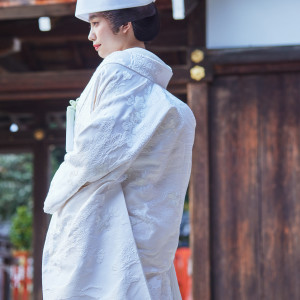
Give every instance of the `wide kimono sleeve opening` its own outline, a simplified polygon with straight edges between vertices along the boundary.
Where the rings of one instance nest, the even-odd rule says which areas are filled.
[[[149,140],[168,113],[169,107],[160,106],[158,96],[152,91],[154,83],[119,64],[107,64],[100,67],[98,92],[94,109],[86,125],[80,132],[75,140],[73,151],[66,154],[64,161],[60,166],[52,180],[48,194],[44,204],[44,211],[51,214],[59,209],[83,186],[92,182],[99,181],[99,185],[106,183],[121,182],[127,170]]]

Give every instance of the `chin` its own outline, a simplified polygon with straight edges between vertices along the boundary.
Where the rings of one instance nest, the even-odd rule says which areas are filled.
[[[98,54],[100,57],[104,59],[106,57],[112,53],[117,51],[121,51],[117,49],[115,50],[104,53],[102,51],[102,54],[99,50]]]
[[[103,51],[98,51],[98,55],[102,58],[104,59],[106,57],[111,53],[106,53],[108,52],[104,53]]]

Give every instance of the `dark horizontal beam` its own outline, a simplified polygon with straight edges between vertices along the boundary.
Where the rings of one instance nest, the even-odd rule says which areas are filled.
[[[0,38],[0,57],[2,57],[12,53],[17,52],[21,50],[21,43],[18,39],[14,39],[10,37],[11,38]]]
[[[237,64],[258,63],[281,62],[300,61],[300,46],[278,46],[276,47],[263,47],[231,49],[207,50],[206,53],[206,60],[207,60],[214,64]]]
[[[0,92],[14,93],[19,92],[42,91],[47,90],[58,90],[79,89],[84,87],[87,83],[93,72],[92,70],[78,70],[76,71],[56,71],[21,73],[12,73],[2,74],[0,78]]]
[[[5,7],[0,7],[0,20],[21,19],[33,18],[37,18],[43,16],[59,16],[74,15],[75,9],[75,5],[74,1],[69,3],[50,4],[28,5],[13,5]]]
[[[12,101],[35,100],[60,99],[73,99],[78,97],[88,82],[93,72],[92,70],[79,70],[77,71],[57,71],[22,73],[12,73],[2,74],[0,77],[0,101]]]
[[[196,48],[197,49],[201,49],[204,53],[204,60],[198,64],[205,69],[205,77],[201,81],[211,82],[215,75],[235,75],[260,74],[290,72],[300,72],[300,46],[279,46],[277,47],[267,47],[228,49],[204,49],[200,47]],[[195,47],[188,48],[188,58],[195,49]],[[194,62],[191,67],[196,66]]]
[[[5,73],[0,75],[0,101],[12,101],[62,99],[73,99],[78,97],[86,85],[93,74],[93,70],[80,70],[74,71],[57,71],[22,73]],[[174,66],[173,69],[174,75],[170,83],[169,90],[174,93],[179,93],[179,91],[183,92],[188,79],[188,70],[186,66]]]
[[[36,141],[34,137],[34,131],[35,130],[22,132],[12,133],[9,131],[5,131],[1,130],[0,133],[0,147],[2,151],[5,148],[20,147],[24,146],[22,147],[29,149],[34,145],[32,143]],[[63,145],[65,142],[65,130],[45,130],[44,128],[45,135],[45,139],[42,141],[50,145],[54,145],[59,144]]]
[[[82,91],[82,89],[76,89],[78,90],[70,89],[72,90],[58,91],[48,91],[50,90],[39,91],[25,92],[27,93],[22,92],[10,93],[1,93],[0,96],[0,102],[3,101],[23,101],[32,100],[39,101],[53,99],[53,100],[64,99],[77,99]]]
[[[300,72],[300,61],[296,62],[279,63],[271,63],[249,64],[220,64],[214,66],[214,75],[242,75],[251,74],[282,73],[296,72]]]
[[[48,4],[41,4],[40,5],[41,1],[21,1],[16,0],[14,1],[6,1],[3,3],[0,2],[0,20],[13,20],[20,19],[37,18],[43,16],[63,16],[74,15],[75,12],[76,0],[54,0],[48,1]],[[156,3],[159,10],[166,10],[172,8],[171,0],[161,0]]]

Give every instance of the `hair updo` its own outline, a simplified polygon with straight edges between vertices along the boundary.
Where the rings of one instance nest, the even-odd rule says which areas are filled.
[[[153,40],[157,35],[159,31],[160,27],[160,23],[159,18],[158,11],[154,3],[145,6],[130,8],[115,10],[100,12],[99,15],[109,21],[111,28],[114,33],[118,33],[121,26],[131,22],[132,24],[134,34],[137,40],[144,42],[148,42]]]

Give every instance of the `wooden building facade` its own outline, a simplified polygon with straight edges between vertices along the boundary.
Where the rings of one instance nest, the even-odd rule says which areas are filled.
[[[168,0],[157,0],[162,22],[161,35],[147,47],[173,67],[174,75],[168,89],[191,106],[197,121],[196,136],[193,154],[193,165],[190,185],[191,243],[193,258],[193,300],[223,300],[300,299],[300,74],[300,46],[210,50],[206,49],[206,3],[202,0],[184,20],[176,21],[172,19],[172,3]],[[73,18],[75,4],[73,0],[65,1],[51,1],[47,4],[37,1],[31,6],[5,6],[0,9],[0,153],[25,149],[34,152],[34,217],[35,299],[41,299],[41,256],[48,220],[42,209],[49,182],[49,146],[64,144],[64,114],[68,100],[77,97],[86,84],[94,69],[100,62],[87,39],[88,25]],[[39,32],[37,18],[44,15],[51,16],[52,30],[48,32]],[[18,122],[23,125],[17,133],[8,132],[11,122]],[[52,123],[58,124],[54,129]]]

